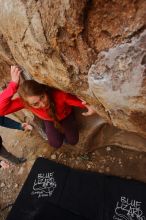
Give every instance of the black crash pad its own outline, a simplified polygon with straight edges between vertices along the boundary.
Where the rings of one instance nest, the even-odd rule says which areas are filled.
[[[137,181],[124,179],[112,176],[104,175],[92,172],[83,171],[79,171],[43,158],[38,158],[35,162],[22,189],[17,198],[6,220],[113,220],[111,219],[120,220],[146,220],[146,184]]]

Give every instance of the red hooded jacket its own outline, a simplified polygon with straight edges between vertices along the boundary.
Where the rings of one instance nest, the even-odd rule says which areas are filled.
[[[11,81],[6,89],[2,91],[2,92],[0,95],[0,116],[2,116],[15,112],[24,108],[26,108],[36,115],[40,118],[44,120],[46,120],[53,121],[53,120],[49,115],[48,111],[46,109],[42,108],[36,109],[38,108],[29,107],[25,105],[23,101],[20,97],[13,99],[14,94],[17,92],[18,86],[19,85],[12,81]],[[56,89],[54,89],[51,94],[52,95],[55,106],[56,115],[58,119],[58,120],[62,120],[70,114],[72,110],[72,106],[83,108],[85,108],[85,107],[79,99],[75,96]]]

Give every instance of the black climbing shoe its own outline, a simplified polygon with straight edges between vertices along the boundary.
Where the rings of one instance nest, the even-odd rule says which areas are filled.
[[[10,161],[13,163],[17,164],[21,164],[27,161],[27,159],[22,157],[20,158],[14,157],[16,158],[11,159]]]
[[[17,157],[11,153],[7,151],[7,150],[2,144],[0,147],[0,156],[14,164],[20,164],[26,162],[27,159],[26,159],[22,157],[18,158],[20,157]]]

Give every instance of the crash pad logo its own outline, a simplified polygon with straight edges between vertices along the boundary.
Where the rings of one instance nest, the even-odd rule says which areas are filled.
[[[143,212],[141,208],[142,204],[143,203],[135,200],[129,200],[129,199],[125,197],[121,197],[120,201],[117,202],[115,210],[115,215],[113,217],[114,220],[146,220],[146,217],[145,217]]]
[[[37,195],[39,199],[41,197],[45,197],[47,196],[51,197],[54,191],[54,190],[57,186],[56,182],[54,178],[54,172],[49,172],[51,173],[40,173],[38,174],[36,179],[34,181],[33,186],[33,190],[31,194],[32,195]]]

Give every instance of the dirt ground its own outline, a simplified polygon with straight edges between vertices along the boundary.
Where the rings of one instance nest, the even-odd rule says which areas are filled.
[[[42,157],[46,157],[74,168],[98,172],[108,174],[124,177],[130,179],[134,179],[146,182],[146,153],[130,150],[114,146],[108,146],[102,147],[95,149],[88,154],[85,147],[83,144],[84,140],[86,137],[86,133],[84,129],[81,130],[80,135],[80,139],[79,143],[75,146],[65,145],[59,149],[55,149],[49,146],[46,140],[44,140],[35,130],[31,133],[26,133],[22,131],[14,130],[0,127],[0,133],[3,139],[4,146],[11,152],[16,155],[20,157],[27,157],[27,162],[22,165],[18,166],[11,165],[9,169],[4,170],[0,169],[0,220],[5,220],[7,215],[11,208],[33,164],[36,158],[40,156]]]

